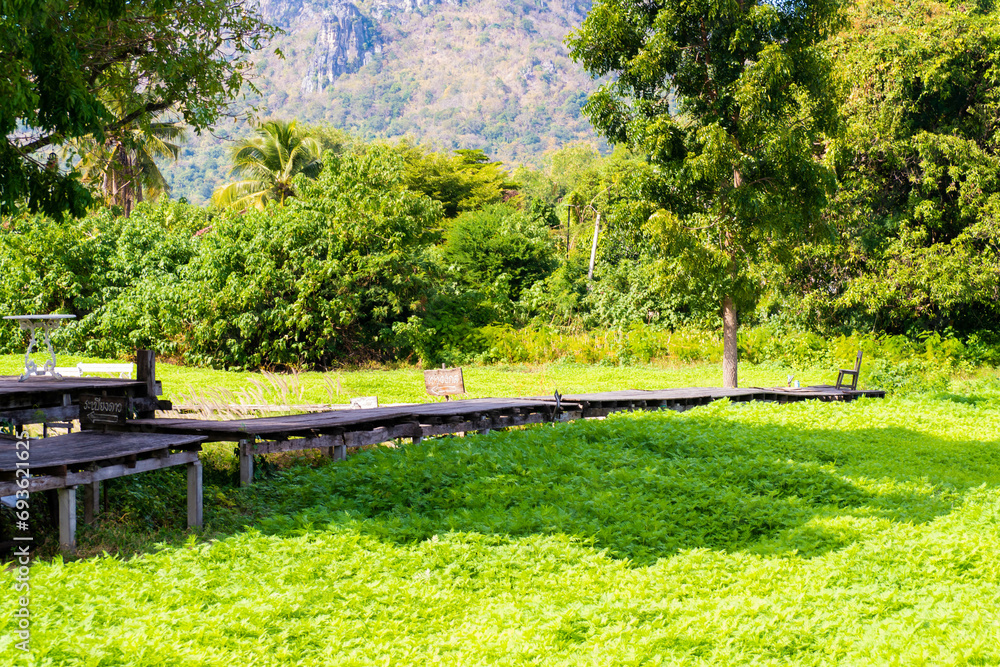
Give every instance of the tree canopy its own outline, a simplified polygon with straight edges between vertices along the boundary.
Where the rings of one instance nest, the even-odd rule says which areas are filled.
[[[607,0],[594,6],[580,30],[570,36],[571,55],[595,76],[612,76],[589,100],[583,109],[603,136],[649,157],[658,170],[657,181],[648,194],[665,208],[651,220],[667,253],[714,277],[722,306],[725,334],[724,385],[736,386],[736,306],[751,302],[755,285],[748,268],[761,249],[773,249],[780,239],[811,227],[818,219],[833,184],[833,172],[822,163],[825,134],[835,127],[837,115],[827,59],[819,45],[837,25],[838,0],[803,0],[779,3],[715,0],[639,3],[632,0]]]
[[[909,326],[987,328],[998,316],[997,298],[1000,284],[1000,17],[929,1],[915,2],[903,7],[879,1],[858,3],[851,11],[852,26],[829,44],[835,58],[837,79],[843,90],[845,131],[837,162],[842,184],[835,208],[845,241],[838,261],[850,269],[851,286],[832,285],[843,307],[863,310],[879,319],[883,327],[904,330]]]
[[[43,153],[46,148],[60,145],[73,138],[91,135],[98,141],[128,125],[146,126],[160,112],[171,110],[196,131],[212,126],[237,96],[250,75],[249,53],[263,47],[277,30],[262,21],[253,4],[240,0],[204,0],[196,3],[179,0],[139,0],[135,2],[87,0],[45,0],[27,3],[6,3],[0,16],[0,41],[3,51],[0,61],[0,161],[0,211],[9,212],[21,201],[33,210],[81,212],[87,195],[73,173],[61,173]],[[102,91],[112,91],[115,98],[124,101],[124,113],[114,113],[105,103]]]

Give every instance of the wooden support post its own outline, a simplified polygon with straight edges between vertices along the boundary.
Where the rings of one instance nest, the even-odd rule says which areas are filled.
[[[242,440],[238,444],[238,450],[240,473],[240,486],[248,486],[252,484],[254,472],[253,467],[254,463],[253,460],[252,441]]]
[[[157,384],[155,377],[155,352],[148,350],[137,350],[135,362],[136,364],[136,379],[145,383],[146,387],[147,396],[154,397],[161,393]],[[137,413],[137,418],[155,418],[155,410],[143,411]]]
[[[326,447],[320,448],[323,455],[327,458],[331,459],[335,459],[336,455],[336,447],[330,446],[332,447]]]
[[[76,487],[70,487],[58,488],[59,524],[59,537],[61,550],[69,554],[75,552],[76,540]]]
[[[84,524],[92,524],[100,511],[100,482],[96,481],[91,483],[84,485]]]
[[[187,522],[188,528],[201,528],[203,525],[203,468],[201,460],[187,464]]]
[[[334,453],[332,458],[335,460],[346,460],[346,453],[347,449],[346,444],[335,445],[332,449]]]

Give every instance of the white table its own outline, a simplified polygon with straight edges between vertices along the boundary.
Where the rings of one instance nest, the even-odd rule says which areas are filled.
[[[24,315],[6,316],[2,319],[17,321],[23,331],[30,331],[31,335],[25,357],[25,370],[18,380],[23,381],[32,377],[49,377],[61,379],[61,375],[56,372],[56,356],[50,340],[50,332],[58,327],[64,320],[75,319],[76,315],[66,314],[53,314],[39,315]],[[36,344],[37,329],[41,329],[50,358],[40,369],[30,357],[32,351]]]

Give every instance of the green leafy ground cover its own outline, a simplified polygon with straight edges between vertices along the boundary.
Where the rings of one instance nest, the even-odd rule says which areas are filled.
[[[215,541],[192,540],[128,560],[110,557],[36,563],[32,568],[33,664],[73,665],[496,664],[1000,664],[1000,468],[996,435],[1000,421],[1000,380],[952,383],[948,391],[846,404],[716,404],[684,413],[645,413],[366,451],[341,462],[285,470],[254,488],[271,508],[244,530]],[[0,661],[14,662],[10,595],[0,606]],[[209,498],[206,509],[210,524],[222,505]],[[14,575],[6,571],[0,584],[9,590]]]

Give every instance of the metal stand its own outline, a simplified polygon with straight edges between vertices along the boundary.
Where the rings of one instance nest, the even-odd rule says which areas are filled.
[[[25,357],[24,373],[20,375],[19,382],[32,377],[51,377],[57,379],[62,379],[61,375],[56,372],[56,356],[50,340],[50,332],[58,327],[62,320],[75,318],[75,315],[60,315],[34,315],[8,316],[3,319],[16,320],[23,331],[30,331],[30,337]],[[40,369],[31,358],[31,354],[37,343],[37,328],[41,328],[49,358]]]

